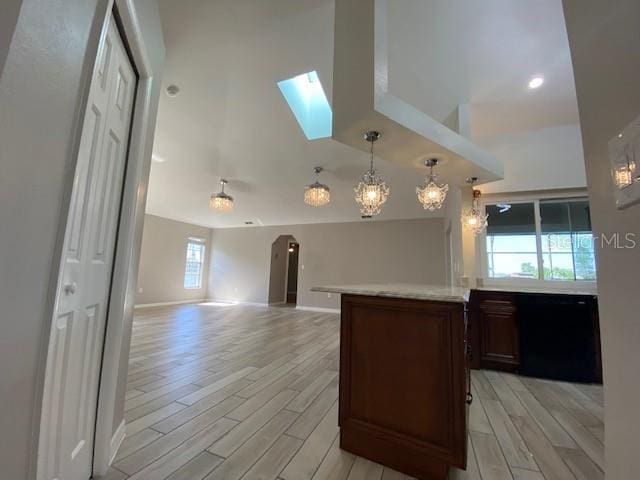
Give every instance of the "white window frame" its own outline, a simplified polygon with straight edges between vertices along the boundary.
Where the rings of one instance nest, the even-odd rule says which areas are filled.
[[[183,274],[183,288],[186,290],[197,290],[202,289],[203,284],[204,270],[205,264],[206,244],[206,240],[202,238],[196,237],[188,237],[185,252],[185,264]],[[192,244],[197,244],[202,247],[202,251],[199,274],[198,282],[198,286],[186,286],[185,284],[187,273],[187,267],[189,263],[188,257],[189,247]]]
[[[597,281],[579,280],[569,281],[565,280],[518,278],[491,278],[488,274],[487,238],[486,231],[477,236],[475,244],[476,250],[476,265],[484,287],[506,288],[515,286],[525,288],[542,288],[560,291],[577,291],[595,294],[597,289]],[[588,199],[587,192],[581,191],[580,192],[550,193],[542,193],[534,195],[489,195],[482,197],[479,203],[479,209],[486,214],[486,206],[504,202],[509,204],[526,203],[533,203],[536,232],[537,263],[539,275],[543,274],[543,262],[540,209],[540,200],[557,200]]]

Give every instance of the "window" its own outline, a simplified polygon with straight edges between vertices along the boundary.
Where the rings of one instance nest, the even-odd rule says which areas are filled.
[[[589,207],[586,200],[568,202],[540,201],[541,231],[541,243],[545,280],[596,280],[595,264],[594,247],[589,214]]]
[[[489,225],[486,232],[486,276],[490,279],[524,279],[548,281],[592,281],[596,279],[594,248],[590,222],[588,201],[583,198],[569,199],[537,200],[513,202],[503,202],[484,205],[489,216]]]
[[[485,210],[489,215],[489,225],[487,229],[487,256],[488,274],[490,278],[512,278],[516,277],[527,278],[538,278],[538,265],[536,241],[535,207],[533,202],[526,203],[487,205]]]
[[[189,238],[187,243],[186,258],[184,281],[184,289],[200,289],[202,286],[202,280],[204,263],[205,245],[205,239]]]

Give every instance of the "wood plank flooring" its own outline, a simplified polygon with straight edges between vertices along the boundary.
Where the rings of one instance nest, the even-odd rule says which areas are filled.
[[[125,410],[126,436],[109,473],[101,480],[216,480],[357,480],[398,480],[411,478],[339,449],[337,420],[339,316],[284,308],[202,305],[139,309],[134,320]],[[489,371],[472,371],[472,391],[475,399],[470,409],[468,470],[451,470],[450,480],[603,480],[603,396],[601,387],[540,380]]]

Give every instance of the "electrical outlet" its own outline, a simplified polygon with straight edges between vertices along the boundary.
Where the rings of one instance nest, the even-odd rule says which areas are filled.
[[[144,288],[140,287],[139,286],[138,291],[139,294],[143,293],[143,289]]]

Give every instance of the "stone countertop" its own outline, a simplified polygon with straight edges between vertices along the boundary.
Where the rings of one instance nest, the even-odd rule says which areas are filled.
[[[471,290],[480,291],[490,291],[501,292],[520,293],[543,294],[566,295],[593,296],[597,296],[597,291],[595,289],[590,289],[582,287],[566,288],[557,288],[541,286],[529,286],[507,285],[485,285],[476,287]]]
[[[324,292],[359,295],[424,300],[458,303],[463,303],[468,302],[470,294],[470,289],[466,288],[437,285],[389,283],[391,284],[359,284],[318,286],[311,289],[314,292]]]

